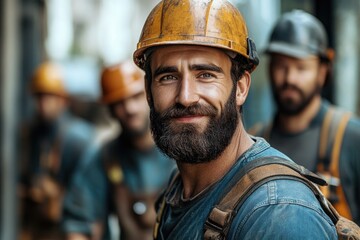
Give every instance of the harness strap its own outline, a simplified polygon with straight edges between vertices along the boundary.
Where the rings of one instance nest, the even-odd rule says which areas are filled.
[[[215,240],[225,239],[231,225],[232,220],[236,213],[236,208],[242,205],[249,195],[266,182],[278,179],[290,179],[300,181],[306,184],[314,193],[325,211],[335,224],[339,220],[339,215],[330,208],[328,202],[311,180],[313,180],[321,185],[326,184],[326,182],[316,175],[312,173],[303,167],[299,166],[288,160],[286,160],[276,157],[270,157],[268,158],[254,160],[245,167],[246,174],[241,176],[239,180],[211,211],[204,226],[204,239],[209,240],[217,239]]]
[[[340,155],[341,147],[343,139],[343,138],[347,124],[351,117],[351,113],[348,112],[344,114],[341,119],[335,137],[333,148],[331,156],[331,165],[330,169],[332,173],[333,172],[336,177],[339,177],[339,167],[338,169]]]
[[[329,133],[330,126],[332,118],[333,118],[334,112],[335,111],[333,107],[331,107],[327,112],[323,121],[323,123],[321,129],[320,135],[319,152],[319,159],[324,159],[326,155],[326,151],[328,147]]]
[[[177,179],[178,179],[180,175],[181,174],[177,171],[172,178],[168,187],[164,194],[162,196],[161,203],[159,208],[157,212],[156,222],[154,226],[153,233],[154,240],[155,239],[157,239],[158,233],[160,226],[161,221],[164,209],[165,209],[166,203],[166,196],[167,194],[174,185]]]
[[[330,107],[325,116],[322,127],[319,149],[319,161],[317,167],[318,172],[322,174],[330,184],[330,186],[321,188],[322,191],[327,198],[332,199],[332,203],[339,213],[349,219],[352,219],[350,209],[345,197],[344,191],[340,181],[339,164],[342,143],[347,124],[351,117],[351,113],[347,112],[343,112],[333,107]]]
[[[334,142],[331,158],[330,172],[334,177],[339,178],[340,178],[339,167],[339,162],[343,137],[346,127],[347,124],[350,119],[351,115],[350,113],[345,113],[342,117],[338,127]],[[346,200],[342,185],[341,183],[336,189],[336,195],[338,196],[339,200],[338,202],[333,204],[334,206],[341,215],[349,219],[352,219],[352,217],[350,209],[347,201]]]

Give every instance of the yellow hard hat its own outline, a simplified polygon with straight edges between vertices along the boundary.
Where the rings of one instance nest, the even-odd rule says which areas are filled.
[[[102,94],[101,101],[106,104],[114,103],[122,100],[126,98],[139,93],[144,90],[144,72],[140,69],[131,61],[127,61],[120,64],[113,66],[104,68],[101,77],[101,82]]]
[[[64,79],[60,68],[57,64],[50,62],[43,63],[36,69],[32,79],[31,86],[31,92],[34,94],[43,93],[48,94],[52,94],[64,97],[68,96],[64,85]]]
[[[259,62],[254,42],[248,37],[248,33],[245,21],[240,13],[232,4],[225,0],[215,0],[211,1],[207,0],[163,0],[152,10],[145,23],[137,45],[137,49],[134,53],[134,62],[142,69],[146,61],[146,52],[149,48],[157,46],[183,44],[208,46],[215,47],[234,52],[243,56],[253,65],[252,70],[257,66]]]

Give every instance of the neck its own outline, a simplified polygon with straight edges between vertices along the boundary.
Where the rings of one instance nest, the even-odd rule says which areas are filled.
[[[287,115],[280,112],[278,113],[278,117],[276,125],[278,126],[281,131],[288,133],[297,133],[305,130],[310,124],[313,119],[316,115],[320,107],[321,103],[321,96],[319,95],[314,97],[314,98],[310,103],[304,110],[297,114],[293,115]]]
[[[223,177],[230,169],[236,161],[245,151],[251,147],[254,142],[248,135],[244,129],[243,125],[240,122],[235,132],[229,145],[218,158],[214,160],[207,163],[195,164],[184,163],[178,162],[178,167],[181,174],[184,188],[183,193],[183,197],[187,199],[195,196],[208,187],[215,183]]]

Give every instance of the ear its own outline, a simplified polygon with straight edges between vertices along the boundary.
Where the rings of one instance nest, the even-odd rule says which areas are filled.
[[[236,97],[236,102],[237,106],[241,106],[244,104],[248,94],[250,88],[251,82],[251,76],[249,72],[247,71],[245,71],[242,77],[238,80],[237,84]]]
[[[326,82],[327,75],[329,72],[329,65],[325,63],[320,63],[319,69],[318,80],[319,83],[322,88],[325,84],[325,80]]]

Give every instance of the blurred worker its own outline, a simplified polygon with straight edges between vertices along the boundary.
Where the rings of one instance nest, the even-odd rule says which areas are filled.
[[[277,107],[277,112],[272,122],[266,126],[252,128],[252,132],[266,138],[273,147],[277,148],[289,156],[296,162],[312,171],[317,171],[326,178],[329,184],[328,188],[322,190],[328,198],[342,215],[353,219],[358,225],[360,222],[360,121],[349,114],[333,106],[327,101],[321,97],[321,91],[329,78],[330,66],[333,56],[332,52],[328,49],[327,36],[323,26],[320,21],[311,15],[301,10],[295,10],[282,16],[272,31],[267,49],[270,59],[269,69],[273,94]]]
[[[247,97],[251,81],[251,73],[259,63],[254,42],[248,36],[246,24],[238,10],[226,0],[163,0],[152,10],[145,23],[134,57],[136,64],[145,70],[146,90],[150,111],[151,127],[156,144],[165,153],[176,161],[180,174],[172,180],[160,202],[157,222],[154,233],[156,239],[336,239],[336,234],[334,226],[309,188],[302,183],[288,179],[272,180],[253,190],[242,206],[230,204],[221,208],[216,208],[223,196],[228,196],[231,203],[238,201],[236,192],[231,191],[235,185],[241,190],[242,183],[236,182],[237,177],[243,172],[247,173],[248,166],[254,161],[275,156],[285,158],[285,161],[290,161],[286,156],[274,149],[263,139],[250,136],[245,131],[241,116],[243,105]]]
[[[102,102],[107,105],[111,114],[121,125],[122,131],[120,135],[103,146],[90,148],[85,157],[87,163],[74,180],[73,185],[65,201],[65,210],[64,227],[69,239],[73,240],[84,239],[108,239],[110,236],[105,236],[107,225],[107,220],[110,213],[117,214],[122,239],[130,240],[145,239],[152,239],[152,229],[155,222],[156,213],[154,208],[155,202],[160,192],[167,183],[172,169],[174,169],[174,163],[161,153],[154,143],[149,126],[149,108],[146,100],[144,86],[144,74],[131,60],[115,66],[105,68],[101,75]]]
[[[45,62],[39,66],[36,70],[31,83],[31,91],[35,100],[36,111],[35,116],[31,122],[24,124],[21,129],[21,139],[19,151],[20,159],[20,182],[19,195],[20,193],[21,234],[20,239],[40,240],[45,239],[63,239],[60,228],[63,197],[67,189],[80,158],[92,139],[93,129],[90,125],[69,115],[66,111],[68,103],[68,94],[65,89],[63,76],[60,67],[54,63],[50,62]]]

